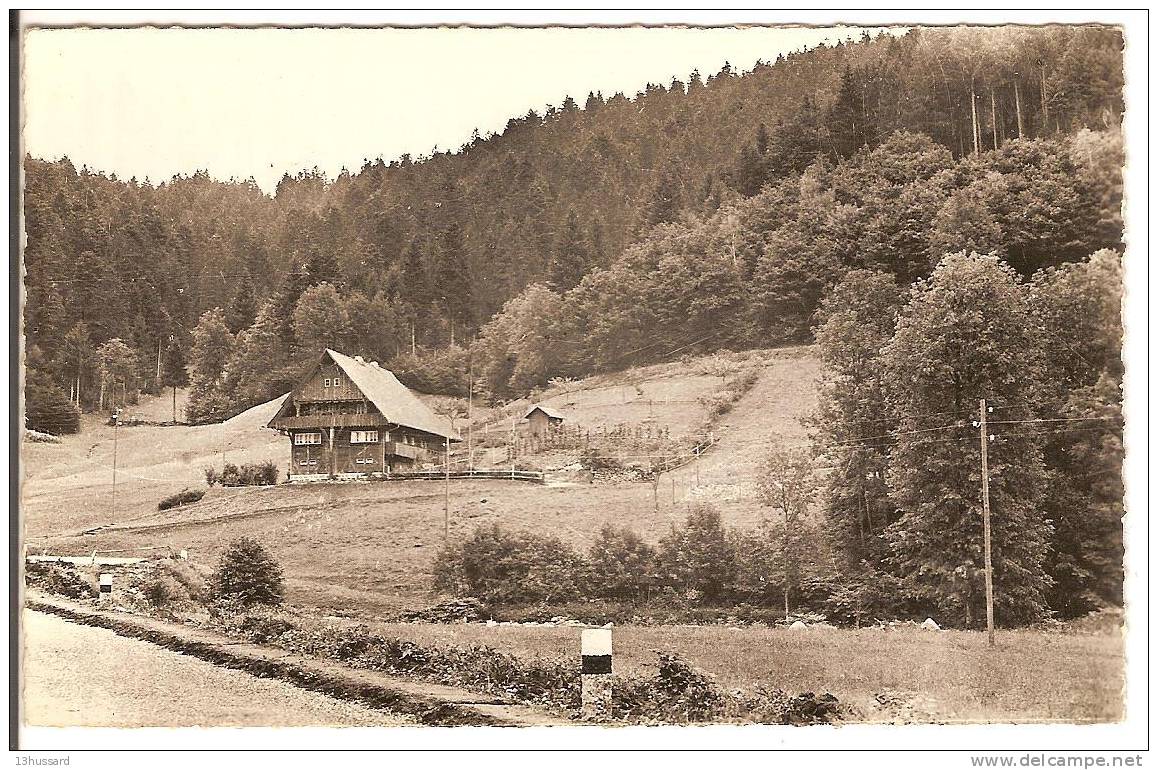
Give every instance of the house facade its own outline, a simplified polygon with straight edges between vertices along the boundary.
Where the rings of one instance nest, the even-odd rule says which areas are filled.
[[[393,373],[377,364],[327,349],[311,372],[286,398],[268,425],[289,437],[290,445],[290,481],[350,478],[409,471],[445,462],[445,454],[450,444],[461,440],[448,421],[437,415],[396,379]]]

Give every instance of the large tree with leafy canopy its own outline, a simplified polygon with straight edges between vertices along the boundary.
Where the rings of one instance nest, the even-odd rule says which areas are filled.
[[[985,616],[979,435],[973,424],[982,397],[995,409],[989,453],[992,542],[997,622],[1016,625],[1045,617],[1051,577],[1044,571],[1051,529],[1041,510],[1047,476],[1038,434],[1017,421],[1035,418],[1044,371],[1043,348],[1018,274],[994,256],[960,253],[944,257],[929,279],[917,282],[899,319],[896,334],[882,352],[883,375],[886,385],[883,411],[897,416],[887,478],[890,495],[899,515],[886,534],[891,550],[891,566],[917,595],[949,622],[973,625]]]

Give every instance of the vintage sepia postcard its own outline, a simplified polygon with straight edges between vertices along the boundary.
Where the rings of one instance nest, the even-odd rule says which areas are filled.
[[[1145,330],[1123,312],[1145,313],[1145,102],[1127,98],[1127,86],[1145,89],[1145,16],[715,15],[357,16],[338,21],[192,11],[181,18],[16,16],[19,133],[13,151],[14,251],[14,494],[16,748],[36,747],[61,760],[71,748],[289,748],[305,728],[378,728],[307,733],[317,746],[454,746],[456,740],[580,748],[668,745],[738,747],[1011,749],[1036,739],[1009,726],[1097,725],[1044,748],[1135,749],[1147,716],[1146,627]],[[946,730],[941,746],[918,737],[921,725]],[[426,726],[529,729],[430,731]]]

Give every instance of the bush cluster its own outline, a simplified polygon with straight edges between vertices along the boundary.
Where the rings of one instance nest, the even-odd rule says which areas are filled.
[[[205,490],[198,490],[184,489],[179,492],[162,499],[157,506],[157,510],[166,510],[201,500],[205,494]]]
[[[227,548],[209,582],[212,596],[216,599],[246,605],[256,604],[273,605],[280,604],[284,597],[284,584],[280,567],[262,544],[252,538],[242,537],[231,543]]]
[[[209,596],[209,585],[205,575],[188,562],[171,559],[155,561],[152,570],[142,588],[145,597],[153,607],[161,608],[177,604],[192,602],[200,604],[206,602]]]
[[[580,553],[556,537],[505,529],[496,523],[479,527],[466,539],[445,545],[436,558],[433,587],[440,592],[481,600],[493,614],[520,607],[534,615],[534,605],[546,605],[539,614],[551,617],[561,607],[580,600],[678,608],[680,619],[696,608],[731,607],[727,614],[709,610],[710,618],[761,621],[784,618],[784,583],[789,580],[792,612],[827,612],[834,596],[842,619],[852,619],[856,610],[865,616],[892,617],[880,608],[886,587],[871,596],[864,585],[857,591],[849,582],[836,594],[832,578],[800,556],[793,559],[793,569],[785,572],[782,530],[769,528],[753,531],[726,529],[716,508],[701,503],[693,507],[684,523],[675,526],[653,547],[632,530],[605,524],[586,553]],[[603,606],[620,617],[631,617],[637,610]]]
[[[342,626],[328,624],[307,629],[273,609],[260,609],[223,618],[225,631],[256,643],[276,645],[293,653],[328,658],[356,668],[386,672],[470,689],[575,714],[580,706],[580,675],[575,661],[551,658],[521,658],[480,644],[467,647],[442,647],[374,634],[366,625]],[[778,690],[724,691],[711,677],[675,655],[660,652],[657,673],[650,677],[616,675],[612,678],[611,697],[598,720],[631,723],[643,722],[676,723],[733,721],[775,724],[805,724],[837,721],[847,713],[834,696],[808,693],[792,696]]]
[[[225,463],[222,471],[218,472],[216,468],[208,467],[204,469],[204,476],[210,487],[219,484],[224,487],[276,485],[279,479],[279,468],[273,461],[266,461],[261,463],[251,464],[244,464],[239,467],[232,463]]]
[[[25,568],[25,582],[30,587],[34,587],[49,593],[76,599],[94,598],[98,592],[96,582],[91,578],[80,573],[76,568],[69,564],[52,562],[27,562]]]
[[[742,370],[724,389],[701,397],[700,401],[707,411],[707,420],[713,421],[730,412],[735,405],[756,383],[759,379],[760,373],[759,369],[753,367]]]

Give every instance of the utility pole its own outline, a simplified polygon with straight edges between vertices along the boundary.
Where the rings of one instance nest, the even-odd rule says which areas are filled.
[[[449,534],[449,498],[450,476],[450,448],[449,437],[445,437],[445,458],[446,462],[445,469],[444,498],[444,541],[448,540]]]
[[[116,485],[117,463],[117,441],[119,421],[119,412],[114,411],[113,415],[114,437],[113,462],[112,465],[112,490],[111,513],[115,522],[116,500]]]
[[[468,471],[473,471],[473,353],[471,348],[468,352],[468,439]]]
[[[980,399],[980,419],[981,465],[982,487],[983,527],[986,604],[988,643],[991,647],[995,645],[994,616],[994,602],[992,566],[989,486],[987,414],[986,399]]]
[[[515,477],[516,465],[516,436],[515,417],[513,412],[511,416],[510,438],[509,442],[511,465],[511,475],[512,481]]]

